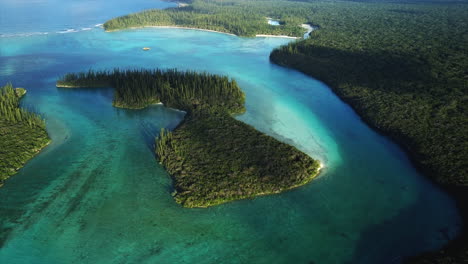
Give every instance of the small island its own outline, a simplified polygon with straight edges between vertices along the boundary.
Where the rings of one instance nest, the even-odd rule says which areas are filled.
[[[245,96],[235,81],[225,77],[206,73],[184,72],[174,70],[129,70],[123,71],[116,69],[112,71],[90,71],[85,73],[67,74],[57,82],[57,87],[71,88],[76,87],[115,87],[113,106],[136,109],[160,102],[167,106],[187,112],[184,119],[174,131],[161,130],[156,139],[155,151],[159,161],[173,178],[175,190],[173,196],[178,203],[185,207],[206,207],[221,204],[229,201],[282,192],[308,183],[320,172],[321,164],[294,147],[281,142],[269,136],[259,132],[249,125],[235,119],[233,115],[243,113]]]
[[[0,134],[1,138],[0,143],[0,187],[4,185],[5,180],[16,173],[27,161],[33,157],[43,148],[51,142],[45,128],[45,121],[38,115],[19,107],[20,99],[26,94],[26,90],[22,88],[13,88],[12,84],[8,84],[0,88]]]

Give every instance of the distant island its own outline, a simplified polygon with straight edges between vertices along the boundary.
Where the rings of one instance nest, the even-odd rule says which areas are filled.
[[[235,119],[232,115],[243,113],[245,96],[234,80],[224,76],[187,71],[183,72],[175,70],[129,70],[123,71],[116,69],[112,71],[90,71],[85,73],[67,74],[57,82],[57,87],[71,88],[76,87],[115,87],[113,106],[136,109],[156,103],[162,103],[168,107],[175,108],[186,112],[185,118],[174,131],[161,130],[156,139],[155,151],[159,161],[173,178],[175,190],[173,196],[178,203],[185,207],[206,207],[221,204],[229,201],[282,192],[308,183],[318,174],[321,168],[320,162],[314,160],[294,147],[281,142],[256,130],[252,127]]]
[[[19,107],[19,100],[26,94],[26,90],[22,88],[14,88],[10,83],[0,88],[0,134],[1,138],[0,143],[0,187],[4,185],[5,180],[16,173],[27,161],[33,157],[43,148],[51,142],[45,128],[45,123],[39,115],[30,112],[25,109]]]

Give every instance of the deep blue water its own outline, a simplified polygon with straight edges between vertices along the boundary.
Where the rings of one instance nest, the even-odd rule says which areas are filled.
[[[0,189],[0,236],[7,239],[0,251],[0,263],[321,263],[398,263],[402,257],[441,246],[457,233],[461,223],[453,201],[414,169],[403,152],[394,144],[365,125],[351,108],[338,99],[324,84],[300,73],[273,65],[268,60],[269,51],[291,40],[275,38],[240,38],[223,34],[179,29],[144,29],[107,33],[95,26],[114,16],[152,7],[166,7],[168,3],[149,1],[19,1],[0,0],[0,84],[9,82],[29,90],[22,103],[33,107],[45,116],[53,143],[25,166]],[[185,209],[176,204],[171,197],[171,179],[155,160],[152,147],[154,135],[163,127],[174,128],[183,117],[181,112],[155,105],[142,110],[125,110],[112,108],[112,89],[56,89],[56,78],[67,72],[114,67],[133,68],[175,67],[229,75],[237,80],[247,96],[247,112],[238,118],[285,142],[292,144],[325,164],[324,172],[310,184],[286,193],[230,203],[206,209]],[[151,51],[142,51],[142,47],[152,47]],[[57,32],[71,28],[67,34]]]
[[[0,36],[40,34],[49,34],[53,32],[60,32],[65,33],[82,30],[88,30],[104,22],[110,18],[140,11],[144,9],[174,7],[175,3],[152,0],[113,1],[107,0],[103,1],[97,0],[0,0]]]

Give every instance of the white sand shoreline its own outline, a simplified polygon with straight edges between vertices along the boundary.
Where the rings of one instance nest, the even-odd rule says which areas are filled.
[[[283,35],[273,35],[261,34],[257,34],[256,37],[267,37],[282,38],[297,39],[299,39],[299,37],[295,37]]]
[[[237,35],[230,33],[223,32],[219,31],[204,29],[190,27],[176,26],[143,26],[141,27],[135,27],[125,28],[128,29],[132,29],[151,28],[170,28],[181,29],[185,29],[194,30],[211,32],[224,34],[233,36],[237,36]],[[109,32],[120,31],[120,29],[118,30],[106,30],[106,32]],[[126,29],[121,29],[124,30]]]
[[[238,36],[234,34],[220,31],[204,29],[190,27],[176,26],[143,26],[141,27],[135,27],[125,28],[128,29],[132,29],[151,28],[165,28],[184,29],[195,30],[202,31],[218,33],[224,34],[232,36]],[[300,37],[294,37],[283,35],[270,35],[262,34],[258,34],[254,36],[257,37],[266,37],[283,38],[296,39],[300,39]],[[106,32],[109,32],[120,31],[120,29],[118,30],[106,30]],[[126,29],[121,29],[124,30]]]
[[[319,162],[318,173],[319,173],[323,170],[324,166],[324,163],[320,161]]]
[[[155,28],[168,28],[185,29],[195,30],[204,31],[218,33],[225,34],[233,36],[237,36],[237,35],[230,33],[220,31],[205,29],[189,27],[177,26],[146,26],[144,27]]]

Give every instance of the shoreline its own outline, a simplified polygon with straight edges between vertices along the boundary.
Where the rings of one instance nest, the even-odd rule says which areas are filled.
[[[324,165],[320,160],[319,162],[319,167],[317,168],[317,172],[309,178],[308,177],[305,181],[293,186],[289,186],[289,187],[284,189],[272,192],[268,192],[258,193],[252,196],[248,196],[240,198],[230,200],[226,200],[218,201],[212,204],[201,206],[186,206],[181,204],[177,202],[179,204],[183,207],[186,208],[207,208],[218,205],[233,202],[249,199],[256,199],[257,197],[261,197],[271,195],[280,194],[285,192],[294,190],[295,189],[306,185],[310,183],[314,180],[320,175],[322,171],[325,166]]]
[[[181,29],[195,30],[209,32],[224,34],[232,36],[241,37],[241,36],[226,32],[207,29],[198,28],[181,26],[142,26],[140,27],[131,27],[123,29],[109,30],[105,30],[105,32],[113,32],[130,29],[154,28]],[[297,39],[301,39],[301,37],[295,37],[283,35],[276,35],[260,34],[256,34],[255,37],[262,37],[266,38],[267,37],[280,38]]]
[[[0,188],[4,186],[7,180],[18,173],[18,171],[24,167],[27,163],[38,155],[48,146],[52,143],[52,141],[49,136],[47,132],[46,131],[48,140],[45,144],[38,148],[32,150],[32,156],[31,156],[26,159],[20,162],[23,164],[20,167],[16,168],[14,168],[14,173],[10,174],[12,175],[8,175],[2,180],[0,180]]]
[[[254,36],[257,37],[265,37],[280,38],[296,39],[300,39],[300,37],[295,37],[283,35],[272,35],[262,34],[258,34]]]
[[[145,26],[142,28],[167,28],[184,29],[195,30],[202,31],[218,33],[224,34],[232,36],[237,36],[237,35],[230,33],[220,31],[205,29],[189,27],[179,26]]]
[[[205,29],[189,27],[179,26],[143,26],[139,27],[131,27],[123,29],[109,30],[105,30],[105,32],[112,32],[124,30],[129,29],[133,29],[152,28],[166,28],[171,29],[169,28],[180,29],[185,29],[202,31],[218,33],[234,36],[238,36],[237,35],[230,33],[220,31]]]
[[[84,88],[80,86],[69,85],[66,85],[56,84],[56,87],[59,88]]]
[[[31,159],[35,157],[46,147],[52,142],[46,126],[45,122],[40,115],[31,112],[24,108],[20,107],[20,102],[27,92],[26,88],[13,88],[12,84],[8,84],[0,88],[0,94],[3,110],[1,114],[4,119],[2,122],[2,134],[6,137],[1,139],[7,145],[2,145],[5,149],[1,156],[2,160],[0,175],[0,187],[2,187],[9,178],[17,174],[19,170],[25,166]],[[23,111],[32,116],[26,116],[26,118],[13,120],[7,118],[9,111],[16,113]],[[17,100],[13,101],[16,105],[9,104],[10,100],[7,96],[13,96]],[[38,118],[42,120],[42,123],[37,123],[31,118]],[[6,107],[4,107],[3,100],[7,101]],[[16,134],[19,138],[11,137]],[[13,145],[14,149],[9,148]]]

